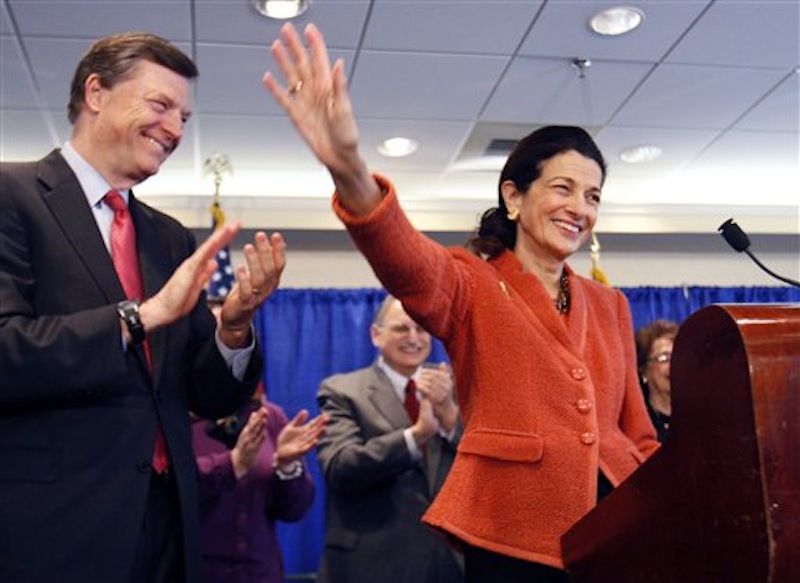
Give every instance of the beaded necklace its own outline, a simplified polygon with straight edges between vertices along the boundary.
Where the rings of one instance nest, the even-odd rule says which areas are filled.
[[[559,280],[559,291],[558,296],[554,301],[557,311],[562,314],[567,314],[569,311],[571,302],[569,285],[567,275],[563,270]]]

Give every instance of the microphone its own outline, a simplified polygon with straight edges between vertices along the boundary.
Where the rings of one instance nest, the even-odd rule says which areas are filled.
[[[732,217],[719,226],[718,231],[733,249],[738,252],[745,252],[760,268],[773,277],[779,280],[794,286],[800,287],[800,282],[791,279],[777,274],[762,264],[754,254],[749,250],[750,244],[749,238]]]

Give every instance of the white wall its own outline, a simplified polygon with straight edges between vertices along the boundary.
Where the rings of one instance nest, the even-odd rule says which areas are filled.
[[[601,251],[600,265],[614,286],[747,286],[760,285],[771,286],[786,285],[761,271],[749,257],[730,248],[720,236],[715,233],[706,235],[677,235],[613,234],[600,235]],[[284,233],[289,246],[288,263],[282,282],[283,288],[341,288],[376,287],[380,285],[366,261],[353,246],[343,231],[309,232],[296,231]],[[786,277],[800,281],[800,236],[768,235],[751,235],[751,252],[769,268]],[[569,262],[577,272],[589,276],[591,263],[587,248],[583,249]],[[468,233],[433,233],[432,237],[447,245],[460,245],[468,238]],[[241,254],[237,250],[245,239],[240,238],[233,252],[234,261],[241,262]]]

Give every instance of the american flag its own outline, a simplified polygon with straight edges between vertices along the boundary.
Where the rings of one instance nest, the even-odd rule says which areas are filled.
[[[233,268],[231,263],[230,250],[227,245],[217,253],[216,258],[218,266],[209,283],[207,292],[208,298],[225,298],[231,290],[235,281]],[[225,216],[218,201],[215,200],[211,206],[212,232],[221,227],[225,221]]]

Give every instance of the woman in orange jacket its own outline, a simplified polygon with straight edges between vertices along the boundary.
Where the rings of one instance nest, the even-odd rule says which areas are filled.
[[[446,249],[418,232],[406,219],[390,181],[370,173],[358,149],[358,133],[340,60],[331,67],[322,35],[312,24],[306,30],[307,50],[292,25],[285,25],[271,49],[286,81],[285,87],[268,71],[263,81],[336,183],[333,208],[385,287],[400,300],[410,315],[445,344],[453,365],[464,429],[456,460],[442,489],[423,520],[448,535],[465,553],[467,581],[566,581],[559,538],[609,490],[630,475],[658,446],[638,384],[631,317],[623,294],[575,274],[565,261],[587,240],[596,221],[605,174],[604,159],[587,132],[575,127],[546,127],[522,139],[511,154],[500,177],[498,207],[486,211],[470,249]]]

